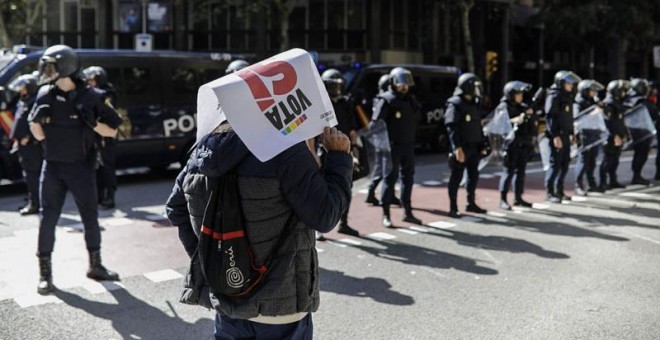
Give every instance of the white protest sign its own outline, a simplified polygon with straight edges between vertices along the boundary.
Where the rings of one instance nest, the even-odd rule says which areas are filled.
[[[292,49],[201,86],[198,92],[197,135],[198,140],[213,129],[226,118],[250,151],[262,162],[269,160],[295,144],[321,134],[326,126],[335,126],[337,122],[332,104],[310,55],[302,49]]]

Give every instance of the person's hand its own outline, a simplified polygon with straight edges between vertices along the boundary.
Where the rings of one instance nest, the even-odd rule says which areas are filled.
[[[553,140],[554,147],[557,149],[562,149],[563,147],[563,143],[561,137],[557,136],[558,137],[554,137]]]
[[[343,152],[350,153],[351,144],[349,139],[346,135],[339,131],[335,128],[325,127],[323,134],[323,144],[328,151],[339,151]]]
[[[457,162],[460,163],[464,163],[465,161],[465,155],[461,146],[455,150],[455,157]]]
[[[25,146],[29,143],[30,139],[27,135],[26,137],[24,137],[20,140],[20,144],[21,146]]]
[[[307,140],[306,139],[306,143],[307,147],[314,158],[316,162],[319,167],[321,166],[321,161],[316,151],[315,144],[315,138],[311,138]]]
[[[623,144],[623,140],[622,139],[619,135],[615,135],[614,138],[614,145],[617,147],[621,146]]]
[[[570,143],[573,144],[575,143],[575,137],[574,135],[570,135],[569,140],[570,138]]]
[[[534,113],[532,112],[534,112],[532,108],[528,108],[526,111],[526,113],[530,115]]]

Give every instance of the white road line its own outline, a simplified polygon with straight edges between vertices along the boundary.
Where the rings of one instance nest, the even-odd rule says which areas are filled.
[[[435,221],[437,222],[432,222],[425,225],[438,229],[449,229],[455,227],[456,225],[457,224],[445,221]]]
[[[487,215],[497,217],[506,217],[506,213],[495,211],[489,211],[488,210]]]
[[[108,281],[102,281],[98,282],[89,280],[81,286],[92,294],[98,294],[116,290],[121,289],[125,289],[125,287],[122,283],[118,282]]]
[[[145,218],[151,221],[156,221],[165,220],[168,218],[162,215],[154,214],[148,214],[150,215],[146,215]]]
[[[655,239],[644,236],[631,232],[624,230],[618,230],[621,232],[637,238],[644,240],[660,245],[660,241]]]
[[[53,295],[49,295],[43,296],[36,293],[32,294],[19,296],[14,298],[15,303],[16,303],[22,308],[46,304],[51,303],[62,303],[63,301]]]
[[[416,226],[412,226],[408,228],[410,229],[419,232],[426,233],[430,232],[430,229],[428,228]]]
[[[332,245],[335,246],[343,248],[345,248],[349,246],[346,244],[335,241],[328,240],[327,243]]]
[[[325,251],[324,250],[320,248],[317,247],[316,249],[317,253],[321,253]]]
[[[533,204],[532,208],[535,209],[542,210],[547,209],[551,206],[550,205],[541,203],[533,203]]]
[[[572,201],[579,202],[583,202],[588,201],[588,199],[587,197],[577,196],[572,196],[571,199]]]
[[[482,221],[482,218],[475,217],[471,216],[464,216],[460,218],[461,223],[462,222],[475,223]]]
[[[647,193],[639,192],[622,192],[624,193],[619,193],[618,195],[627,197],[640,198],[649,198],[654,199],[656,198],[652,195]]]
[[[112,218],[102,219],[100,220],[100,224],[104,226],[115,226],[128,225],[134,222],[131,219],[123,217],[118,217],[120,218]]]
[[[444,183],[442,182],[444,181],[429,180],[427,181],[422,182],[422,185],[427,186],[438,186]]]
[[[382,232],[378,232],[367,235],[366,237],[371,238],[382,240],[389,240],[397,238],[395,237],[397,236],[388,233]]]
[[[411,235],[415,235],[420,234],[416,231],[402,228],[398,228],[397,231],[406,234]]]
[[[491,179],[496,177],[496,175],[492,174],[487,174],[483,173],[485,174],[480,174],[479,177],[482,178],[487,179]]]
[[[182,278],[183,276],[178,272],[171,269],[167,269],[165,270],[157,271],[143,274],[145,277],[152,281],[156,283]]]

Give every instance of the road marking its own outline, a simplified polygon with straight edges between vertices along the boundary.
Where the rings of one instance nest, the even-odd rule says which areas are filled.
[[[570,201],[563,199],[561,200],[561,204],[568,205],[572,204],[571,203]]]
[[[425,186],[438,186],[443,184],[443,181],[432,180],[428,180],[421,183]]]
[[[397,236],[388,233],[382,232],[377,232],[368,235],[365,237],[383,240],[389,240],[397,238],[395,237]]]
[[[348,245],[357,246],[362,245],[362,243],[356,240],[348,238],[344,238],[344,239],[335,240],[338,242],[343,243]]]
[[[644,236],[631,232],[624,230],[618,230],[620,231],[631,236],[654,243],[660,245],[660,241]]]
[[[411,235],[415,235],[420,234],[416,231],[407,229],[399,228],[398,227],[397,231],[403,233]]]
[[[115,226],[128,225],[133,223],[133,221],[127,218],[123,217],[118,217],[120,218],[114,218],[102,219],[100,224],[104,226]]]
[[[36,293],[15,297],[14,300],[21,308],[23,308],[40,305],[51,303],[62,303],[63,301],[53,295],[49,295],[43,296]]]
[[[456,225],[457,224],[445,221],[435,221],[437,222],[432,222],[425,225],[438,229],[449,229],[455,227]]]
[[[587,197],[577,196],[573,196],[572,198],[571,196],[571,201],[579,202],[583,202],[588,201],[588,199]]]
[[[84,225],[81,223],[76,223],[74,224],[63,226],[63,229],[67,231],[68,232],[83,232],[84,230]]]
[[[328,240],[327,243],[338,247],[345,248],[349,246],[346,244],[341,243],[336,241]]]
[[[423,233],[427,233],[430,232],[430,229],[428,228],[417,226],[412,226],[408,228],[410,229],[419,232]]]
[[[479,176],[480,178],[489,179],[495,178],[496,176],[492,174],[480,174]]]
[[[93,281],[89,280],[82,285],[82,287],[92,294],[98,294],[116,290],[121,289],[125,289],[125,287],[122,283],[118,282],[110,281]]]
[[[162,215],[154,214],[148,214],[150,215],[146,215],[145,218],[151,221],[158,221],[165,220],[168,218]]]
[[[480,218],[472,216],[464,216],[460,218],[461,223],[462,222],[475,223],[482,221],[482,218]]]
[[[182,278],[183,276],[178,272],[171,269],[167,269],[165,270],[157,271],[143,274],[145,277],[152,281],[156,283]]]
[[[544,210],[549,208],[550,206],[548,204],[538,203],[533,203],[532,207],[533,209]]]
[[[324,250],[320,248],[317,247],[316,249],[317,253],[325,252],[324,251]]]
[[[655,197],[647,193],[639,192],[626,192],[622,193],[619,193],[618,195],[627,197],[640,198],[648,198],[655,199]]]
[[[487,214],[488,215],[496,217],[506,217],[506,213],[495,211],[488,211]]]

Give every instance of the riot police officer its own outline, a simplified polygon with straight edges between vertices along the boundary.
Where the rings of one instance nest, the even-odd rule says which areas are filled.
[[[367,196],[365,202],[376,206],[380,206],[380,201],[376,198],[375,193],[376,189],[382,180],[384,168],[390,161],[391,163],[390,153],[378,150],[373,150],[374,154],[372,157],[373,161],[371,165],[371,176]],[[373,99],[373,103],[372,107],[375,107],[377,102],[382,99],[382,95],[390,92],[390,85],[391,83],[389,74],[383,74],[378,81],[378,94]],[[401,206],[400,200],[395,195],[392,199],[391,204]]]
[[[393,202],[394,194],[394,187],[401,172],[402,183],[401,202],[405,211],[403,221],[418,224],[423,223],[413,215],[411,200],[415,167],[414,159],[415,133],[417,120],[420,113],[420,106],[417,100],[410,92],[410,88],[415,84],[410,70],[400,67],[396,67],[390,71],[390,90],[378,97],[373,110],[373,120],[379,119],[384,121],[387,127],[391,150],[391,169],[385,174],[384,183],[382,187],[381,204],[383,211],[382,223],[386,227],[393,227],[390,216],[390,206]]]
[[[480,79],[472,73],[464,73],[458,79],[457,85],[452,96],[447,101],[444,119],[452,150],[448,160],[451,173],[448,185],[448,194],[450,202],[449,217],[460,219],[461,215],[458,211],[457,200],[457,193],[465,170],[467,169],[467,180],[466,184],[468,204],[465,211],[477,213],[486,213],[487,211],[476,204],[475,193],[479,176],[478,164],[481,158],[486,152],[484,145],[485,139],[483,133],[481,121],[482,116],[479,106],[483,91]]]
[[[545,106],[546,121],[547,125],[545,133],[549,140],[551,153],[550,162],[550,168],[546,173],[545,180],[546,192],[548,201],[555,203],[571,199],[564,193],[564,180],[569,168],[570,158],[570,147],[574,140],[573,113],[573,90],[575,85],[581,80],[577,75],[572,72],[563,70],[556,73],[554,79],[554,83],[548,91]]]
[[[514,124],[514,133],[513,140],[508,143],[503,160],[505,168],[501,178],[499,188],[501,197],[500,204],[500,208],[507,210],[511,210],[511,206],[507,201],[507,194],[515,174],[515,199],[513,205],[516,206],[531,207],[532,204],[522,199],[522,195],[524,191],[524,184],[526,168],[527,163],[533,151],[533,139],[536,135],[537,123],[533,110],[523,102],[523,95],[531,90],[531,85],[520,81],[511,81],[505,84],[501,101],[496,110],[506,110],[512,123]]]
[[[99,206],[105,209],[111,209],[115,207],[115,194],[117,189],[116,168],[116,160],[117,156],[116,145],[116,137],[103,137],[97,136],[98,142],[97,146],[100,154],[100,160],[97,172],[97,190]],[[108,106],[113,107],[116,105],[116,92],[110,82],[108,82],[107,72],[101,66],[91,66],[82,71],[90,87],[100,89],[104,91],[104,101]]]
[[[609,137],[603,149],[604,153],[603,161],[600,166],[600,185],[602,190],[624,188],[617,180],[617,170],[624,140],[626,136],[626,129],[623,116],[625,111],[624,101],[630,86],[629,82],[625,80],[614,80],[608,83],[607,90],[607,96],[603,102],[605,106],[604,110],[606,126],[609,132]]]
[[[41,210],[38,247],[37,255],[39,259],[40,277],[37,291],[41,294],[48,294],[54,290],[52,279],[51,256],[54,245],[55,228],[61,213],[67,191],[71,191],[79,211],[85,230],[85,239],[90,261],[87,277],[97,280],[119,280],[118,274],[106,269],[102,264],[100,251],[101,245],[101,235],[98,220],[96,185],[95,181],[96,143],[96,134],[108,137],[114,136],[121,121],[117,113],[103,102],[103,94],[99,91],[88,87],[82,79],[78,57],[74,50],[65,45],[55,45],[46,49],[39,62],[40,84],[50,84],[41,88],[29,117],[30,129],[36,139],[43,141],[45,152],[40,186],[41,198]]]
[[[627,101],[631,107],[642,105],[646,107],[650,115],[652,120],[658,124],[658,108],[652,103],[648,99],[650,88],[648,81],[640,78],[635,78],[631,80],[630,85],[629,97]],[[634,153],[632,163],[632,169],[633,173],[632,184],[650,185],[650,181],[642,177],[641,173],[645,163],[648,159],[648,155],[650,151],[652,143],[652,138],[649,138],[634,145],[633,149]],[[640,133],[644,133],[644,131],[639,131],[636,129],[630,129],[630,134]],[[634,139],[637,136],[630,136]]]
[[[226,69],[225,72],[226,75],[229,74],[239,71],[244,68],[249,66],[249,64],[246,60],[238,59],[231,62]]]
[[[10,136],[18,150],[20,164],[23,170],[23,176],[28,192],[28,201],[27,205],[19,210],[21,215],[27,215],[39,213],[39,178],[41,170],[43,155],[42,145],[30,132],[27,118],[30,110],[34,104],[38,89],[37,82],[37,77],[30,74],[26,74],[18,77],[8,85],[8,89],[17,94],[19,98],[19,100],[16,106],[14,123],[11,130]]]
[[[598,192],[603,192],[596,183],[594,172],[595,172],[597,158],[600,149],[597,145],[584,150],[579,154],[575,170],[576,179],[575,188],[576,195],[587,196],[587,191]],[[592,79],[584,79],[579,82],[577,88],[577,92],[573,108],[573,114],[576,116],[581,112],[595,105],[602,105],[598,99],[598,92],[606,89],[602,84]],[[597,129],[592,129],[586,128],[579,131],[578,137],[578,141],[583,147],[592,145],[597,142],[601,137],[601,131]],[[584,176],[587,180],[588,188],[584,184]]]
[[[359,151],[356,143],[357,139],[357,123],[352,104],[347,96],[343,95],[344,83],[343,75],[337,69],[329,69],[322,73],[321,77],[331,100],[338,124],[335,128],[348,136],[351,142],[352,152],[355,159]],[[353,236],[359,236],[359,232],[348,225],[348,217],[350,205],[350,196],[349,203],[345,211],[340,218],[340,223],[337,232]]]

